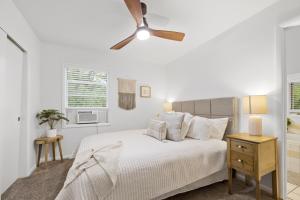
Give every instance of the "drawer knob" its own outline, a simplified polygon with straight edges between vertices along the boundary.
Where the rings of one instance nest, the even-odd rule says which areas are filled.
[[[236,160],[240,163],[243,163],[243,160],[240,159]]]
[[[241,145],[238,145],[236,146],[240,149],[246,149],[246,147]]]

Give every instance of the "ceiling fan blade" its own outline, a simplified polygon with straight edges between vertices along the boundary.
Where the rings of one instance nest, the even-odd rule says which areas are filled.
[[[134,18],[137,24],[137,26],[140,26],[143,22],[143,16],[142,11],[141,4],[140,0],[124,0],[127,6],[127,7]]]
[[[135,37],[135,32],[134,34],[130,36],[124,40],[120,42],[109,49],[115,50],[118,50],[122,48],[132,41]]]
[[[185,35],[185,33],[171,31],[159,30],[150,29],[151,35],[162,38],[172,40],[178,41],[182,41],[184,39]]]

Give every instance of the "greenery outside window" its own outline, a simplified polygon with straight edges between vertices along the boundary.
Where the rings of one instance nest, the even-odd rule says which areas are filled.
[[[290,85],[290,112],[300,112],[300,82],[291,82]]]
[[[65,90],[66,99],[65,104],[66,102],[66,108],[79,108],[77,109],[86,108],[108,108],[108,101],[107,103],[108,96],[108,77],[107,73],[101,72],[97,72],[93,70],[86,69],[72,68],[66,68],[65,76],[66,92]]]

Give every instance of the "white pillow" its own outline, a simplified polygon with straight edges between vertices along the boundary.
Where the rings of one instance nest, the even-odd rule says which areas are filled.
[[[166,134],[167,130],[166,126],[166,122],[157,120],[151,120],[149,124],[149,126],[146,132],[146,135],[148,135],[157,139],[161,141],[166,139]]]
[[[189,113],[185,113],[182,124],[181,129],[181,134],[184,139],[187,135],[190,127],[190,125],[192,123],[190,123],[193,117],[194,116]]]
[[[188,132],[187,137],[188,137],[201,140],[205,140],[209,139],[210,125],[209,119],[197,116],[196,116],[194,117],[193,117],[190,123],[190,128]]]
[[[209,119],[210,123],[210,127],[209,134],[210,138],[212,138],[222,140],[228,124],[228,118],[220,118],[216,119]]]
[[[174,112],[170,113],[165,113],[160,115],[159,118],[161,121],[165,121],[167,126],[167,139],[174,141],[180,141],[184,139],[184,138],[181,134],[181,127],[184,115],[184,113]]]

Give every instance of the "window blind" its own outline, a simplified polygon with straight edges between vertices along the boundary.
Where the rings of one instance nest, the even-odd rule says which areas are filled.
[[[300,110],[300,82],[293,82],[295,83],[290,83],[290,100],[291,110]]]
[[[90,70],[84,69],[66,68],[66,99],[67,97],[66,103],[67,108],[107,108],[108,82],[108,77],[107,73],[97,72]]]

